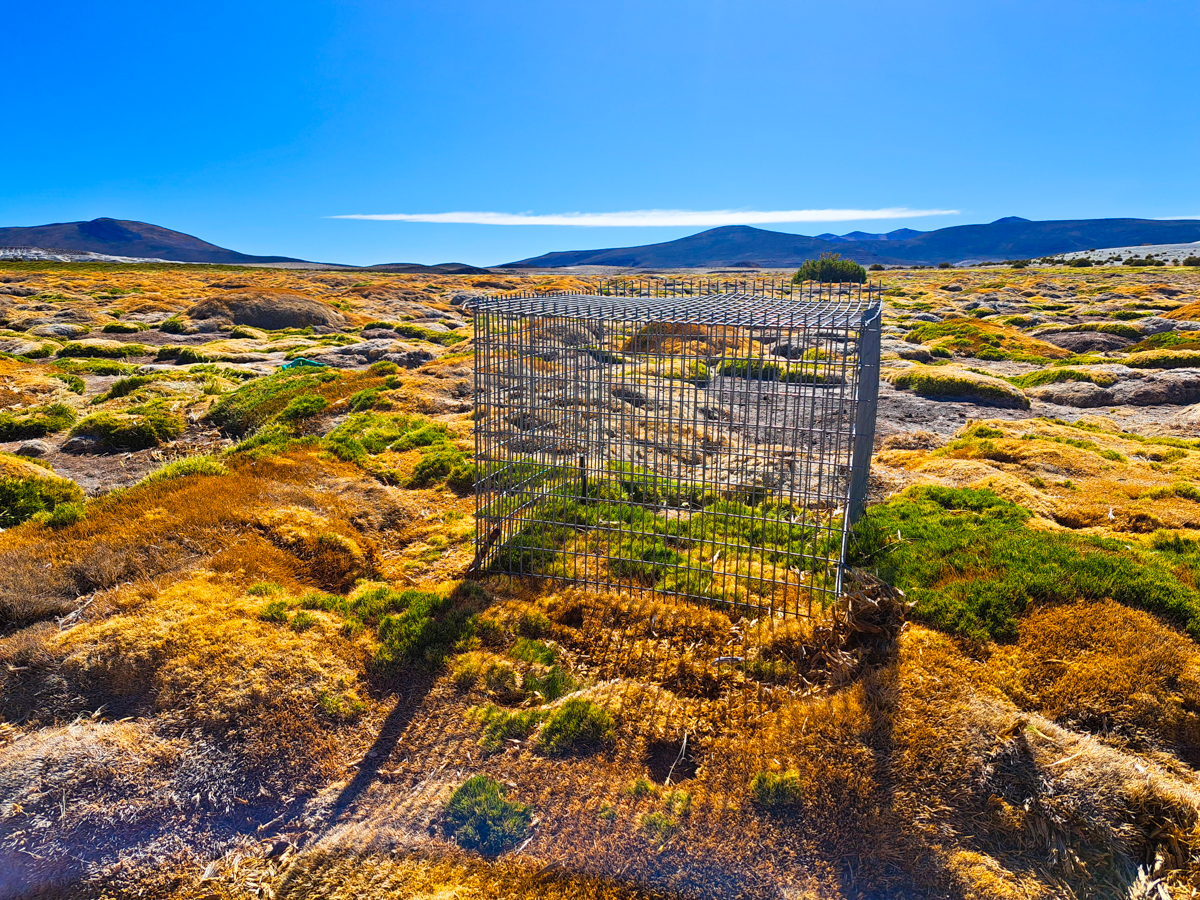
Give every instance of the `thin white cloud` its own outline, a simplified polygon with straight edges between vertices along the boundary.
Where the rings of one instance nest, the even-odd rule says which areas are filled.
[[[682,210],[638,210],[606,213],[516,214],[493,212],[466,212],[373,214],[338,215],[330,218],[366,220],[453,224],[570,226],[591,227],[645,227],[649,226],[706,227],[784,223],[838,222],[957,215],[959,210],[898,208],[876,209],[823,209],[767,211],[721,210],[704,211]]]

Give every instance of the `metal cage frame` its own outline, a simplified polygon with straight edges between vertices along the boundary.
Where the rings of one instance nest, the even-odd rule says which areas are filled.
[[[848,533],[865,500],[878,397],[881,309],[879,285],[746,281],[641,279],[600,282],[594,292],[519,292],[481,297],[470,304],[474,319],[476,543],[473,572],[558,578],[610,590],[643,590],[770,615],[812,615],[841,595]]]

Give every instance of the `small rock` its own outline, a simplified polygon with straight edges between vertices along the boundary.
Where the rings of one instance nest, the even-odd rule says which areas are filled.
[[[98,439],[92,436],[78,435],[69,439],[60,447],[63,452],[78,454],[83,454],[94,453],[99,443]]]
[[[16,455],[30,457],[40,457],[52,452],[53,448],[48,442],[36,439],[27,441],[19,446],[16,451]]]
[[[1111,390],[1100,387],[1090,382],[1062,382],[1026,391],[1029,396],[1046,403],[1077,408],[1095,408],[1113,405],[1113,394]]]
[[[1114,405],[1120,404],[1136,406],[1187,405],[1200,402],[1200,370],[1180,370],[1155,373],[1139,380],[1121,383],[1112,389]]]
[[[932,355],[925,347],[917,346],[913,347],[909,346],[898,350],[897,353],[901,359],[925,363],[931,362],[933,359]]]
[[[962,285],[955,283],[949,283],[951,284],[943,285],[941,289],[948,292],[959,292],[963,291]]]
[[[1135,329],[1148,336],[1179,330],[1186,330],[1178,328],[1182,323],[1157,316],[1150,316],[1131,323]]]
[[[1062,332],[1051,334],[1044,334],[1039,336],[1041,340],[1076,353],[1099,352],[1104,352],[1123,349],[1135,343],[1132,339],[1116,335],[1097,332]]]
[[[941,322],[942,318],[934,313],[928,312],[918,312],[913,314],[911,318],[916,321],[934,323]]]
[[[36,326],[30,330],[30,334],[41,337],[77,338],[89,333],[90,329],[85,326],[73,323],[61,323],[45,324]]]

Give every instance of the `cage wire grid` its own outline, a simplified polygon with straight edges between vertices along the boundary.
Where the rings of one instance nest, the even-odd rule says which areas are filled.
[[[747,614],[811,616],[841,593],[849,528],[861,512],[866,490],[878,393],[881,306],[879,285],[749,281],[640,279],[601,282],[593,293],[521,292],[483,297],[471,303],[475,329],[476,572],[562,579],[613,591],[644,591],[741,608]]]

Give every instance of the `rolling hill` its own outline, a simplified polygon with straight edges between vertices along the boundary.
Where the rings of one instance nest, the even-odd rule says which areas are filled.
[[[814,237],[772,231],[745,226],[729,226],[716,228],[673,241],[634,247],[555,252],[506,264],[518,268],[551,268],[591,265],[655,268],[715,267],[734,266],[793,267],[824,252],[838,252],[861,263],[908,264],[1030,258],[1096,248],[1200,241],[1200,220],[1093,219],[1087,220],[1032,221],[1017,217],[1006,217],[987,224],[955,226],[928,232],[903,229],[881,235],[858,233]]]
[[[223,248],[187,234],[143,222],[105,218],[99,218],[89,221],[59,223],[28,227],[0,227],[0,247],[33,247],[78,252],[185,262],[226,264],[247,263],[304,262],[298,259],[281,256],[254,256]]]

